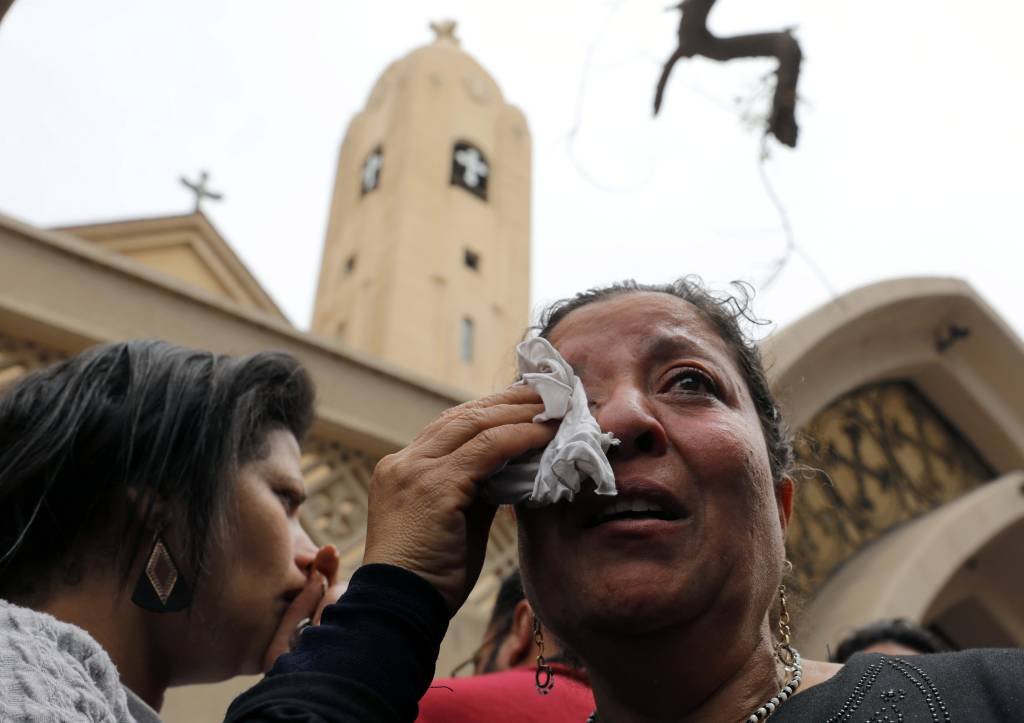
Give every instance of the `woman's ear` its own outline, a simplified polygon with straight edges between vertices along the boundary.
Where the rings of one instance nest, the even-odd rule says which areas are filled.
[[[779,515],[779,519],[784,538],[787,531],[792,512],[793,501],[795,492],[795,483],[791,477],[785,476],[775,484],[775,493]]]
[[[501,670],[518,667],[531,660],[535,657],[534,648],[533,621],[534,615],[528,601],[524,600],[519,601],[514,609],[512,627],[508,635],[500,645],[496,658],[496,669]]]
[[[145,522],[147,526],[154,534],[167,526],[170,522],[170,508],[163,498],[158,496],[150,490],[140,491],[134,487],[128,487],[125,492],[130,507],[137,523]]]

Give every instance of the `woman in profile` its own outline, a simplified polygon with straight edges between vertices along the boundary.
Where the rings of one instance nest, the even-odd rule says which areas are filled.
[[[294,358],[277,352],[234,358],[153,341],[136,341],[96,347],[21,379],[0,394],[0,720],[155,721],[168,686],[215,681],[268,669],[299,627],[341,592],[330,588],[339,563],[331,547],[317,549],[299,525],[298,510],[305,497],[298,446],[312,419],[313,387],[308,375]]]

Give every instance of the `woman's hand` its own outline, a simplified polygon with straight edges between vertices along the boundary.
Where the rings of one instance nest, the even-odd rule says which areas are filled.
[[[318,624],[324,608],[329,604],[336,602],[347,586],[347,582],[335,580],[341,563],[337,550],[331,545],[325,545],[319,549],[309,571],[306,585],[285,611],[275,634],[265,654],[262,669],[266,673],[280,655],[289,651],[295,642],[301,629],[298,624],[306,620],[311,624]]]
[[[477,485],[510,459],[547,444],[554,436],[557,424],[532,423],[532,418],[543,410],[539,395],[526,385],[515,385],[505,391],[449,409],[420,433],[407,448],[381,459],[374,472],[370,490],[364,564],[385,563],[403,567],[423,577],[441,593],[453,615],[465,600],[474,585],[482,567],[490,527],[496,508],[477,498]]]

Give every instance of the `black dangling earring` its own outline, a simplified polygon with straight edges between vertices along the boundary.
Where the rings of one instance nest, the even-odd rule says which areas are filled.
[[[191,604],[192,590],[181,573],[161,535],[155,537],[153,546],[140,575],[131,599],[133,603],[148,611],[158,613],[176,612],[187,608]]]
[[[539,654],[536,659],[535,684],[538,695],[547,695],[553,687],[555,674],[552,668],[546,661],[544,657],[544,642],[543,633],[538,618],[534,615],[533,624],[533,629],[535,641],[538,647]]]

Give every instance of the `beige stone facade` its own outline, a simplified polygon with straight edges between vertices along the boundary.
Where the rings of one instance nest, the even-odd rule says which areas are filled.
[[[524,114],[504,101],[500,88],[478,62],[461,49],[450,24],[437,27],[437,40],[390,65],[375,85],[364,109],[351,121],[341,148],[313,318],[313,331],[427,377],[481,394],[503,387],[512,376],[515,344],[519,341],[528,320],[531,142]]]

